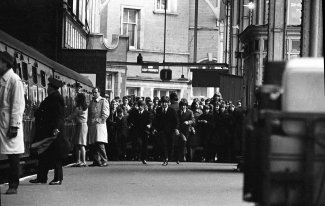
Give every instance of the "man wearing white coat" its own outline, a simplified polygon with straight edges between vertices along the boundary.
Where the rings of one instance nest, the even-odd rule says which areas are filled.
[[[9,182],[9,187],[6,194],[16,194],[19,183],[20,172],[19,155],[24,153],[23,120],[23,115],[25,107],[24,92],[24,87],[22,82],[19,76],[15,74],[12,68],[14,61],[13,57],[7,52],[0,51],[0,154],[6,154],[8,157],[10,167]]]
[[[93,164],[90,166],[102,166],[100,167],[108,166],[106,152],[104,143],[108,143],[107,129],[106,124],[106,120],[109,115],[109,105],[108,101],[104,98],[100,96],[100,91],[98,87],[97,87],[92,90],[93,98],[89,105],[88,110],[88,124],[89,144],[93,146]]]

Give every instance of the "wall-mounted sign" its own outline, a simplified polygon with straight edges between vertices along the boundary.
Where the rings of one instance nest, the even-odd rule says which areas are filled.
[[[141,69],[141,72],[144,73],[159,73],[159,66],[149,66],[143,65]]]

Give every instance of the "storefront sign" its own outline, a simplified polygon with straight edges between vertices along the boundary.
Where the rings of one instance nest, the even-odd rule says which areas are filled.
[[[142,66],[141,71],[143,73],[159,73],[159,66]]]

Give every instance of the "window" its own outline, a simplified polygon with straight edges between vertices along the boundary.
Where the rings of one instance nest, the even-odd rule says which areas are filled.
[[[291,49],[291,50],[296,51],[300,51],[300,40],[292,40]]]
[[[300,39],[287,39],[286,44],[286,50],[287,60],[294,58],[296,58],[300,56]]]
[[[302,11],[301,13],[302,7],[302,0],[289,0],[288,3],[287,21],[287,25],[301,25],[301,21]]]
[[[168,0],[157,0],[156,9],[158,10],[162,9],[160,10],[164,10],[166,6],[166,4]],[[168,7],[168,5],[166,9],[167,11]]]
[[[254,47],[255,45],[254,50],[255,51],[259,51],[259,40],[254,40]]]
[[[32,75],[33,81],[36,85],[38,83],[37,72],[37,68],[33,66],[32,67]]]
[[[45,87],[46,85],[46,75],[44,71],[42,71],[40,72],[41,76],[41,85]]]
[[[155,3],[155,7],[154,11],[158,13],[164,12],[166,6],[166,12],[171,13],[176,13],[177,11],[177,0],[156,0]]]
[[[106,85],[105,89],[108,90],[112,90],[112,74],[107,74],[106,77]]]
[[[207,88],[205,87],[194,87],[192,88],[193,94],[193,96],[202,96],[206,97],[207,95]]]
[[[86,36],[81,32],[75,28],[74,23],[73,25],[72,21],[67,18],[66,17],[65,26],[65,45],[64,43],[65,48],[81,49],[85,49],[86,47]]]
[[[28,70],[27,63],[23,62],[22,63],[22,68],[23,78],[24,80],[28,80]]]
[[[268,46],[268,41],[269,40],[265,39],[262,41],[264,42],[263,51],[266,52],[267,52]]]
[[[126,89],[127,91],[127,95],[131,95],[138,96],[138,88],[137,88],[130,87]]]
[[[122,29],[122,34],[125,35],[129,36],[129,44],[130,48],[135,49],[139,49],[140,47],[140,23],[139,10],[125,8],[123,12]]]

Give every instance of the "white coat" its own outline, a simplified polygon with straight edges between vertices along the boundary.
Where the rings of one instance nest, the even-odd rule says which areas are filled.
[[[99,99],[93,100],[91,101],[88,108],[88,126],[89,124],[88,130],[89,140],[89,144],[93,144],[97,142],[109,143],[108,142],[107,130],[106,123],[106,119],[108,118],[109,114],[109,105],[108,101],[104,98],[102,97],[97,98]]]
[[[24,148],[23,125],[23,115],[25,107],[24,92],[24,87],[22,82],[19,76],[10,68],[0,79],[0,153],[5,154],[19,154],[24,153]],[[16,137],[10,139],[7,135],[10,126],[18,127],[18,133]]]

